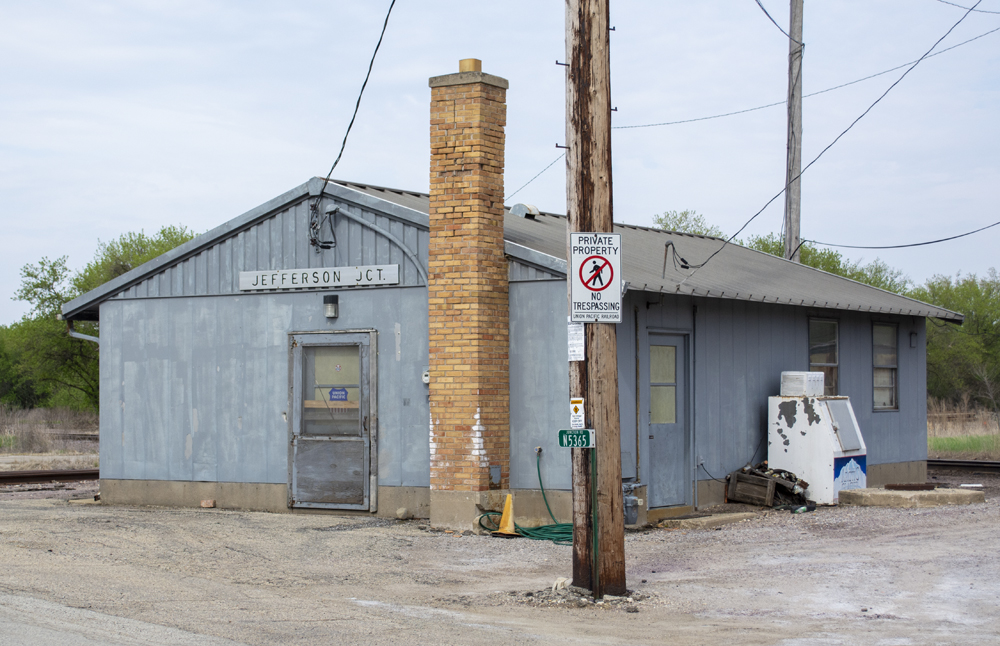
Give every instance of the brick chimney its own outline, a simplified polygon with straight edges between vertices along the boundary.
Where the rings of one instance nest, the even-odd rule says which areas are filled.
[[[430,148],[429,339],[430,387],[430,479],[431,525],[467,530],[479,512],[476,505],[491,506],[486,500],[508,486],[510,441],[509,424],[508,329],[508,267],[504,254],[503,185],[507,80],[483,73],[479,59],[464,59],[458,73],[431,78]]]

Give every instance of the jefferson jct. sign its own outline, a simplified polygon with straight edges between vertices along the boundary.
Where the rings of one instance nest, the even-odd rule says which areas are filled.
[[[571,268],[571,318],[573,322],[621,323],[621,234],[600,233],[570,233]]]
[[[398,265],[369,266],[254,271],[239,272],[239,289],[243,291],[264,290],[282,290],[324,287],[344,287],[399,284]]]

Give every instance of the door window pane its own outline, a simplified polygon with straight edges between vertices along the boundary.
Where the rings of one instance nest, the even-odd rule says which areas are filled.
[[[304,347],[305,369],[303,395],[303,435],[361,435],[360,347],[355,345]]]
[[[676,346],[660,346],[654,345],[650,347],[650,369],[651,383],[676,383]]]
[[[651,402],[650,415],[650,424],[671,424],[676,423],[676,386],[651,386],[650,393]]]

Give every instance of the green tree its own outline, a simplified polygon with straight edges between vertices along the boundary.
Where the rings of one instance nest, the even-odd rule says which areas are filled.
[[[819,248],[809,243],[803,243],[799,249],[801,263],[808,266],[895,293],[905,294],[913,285],[911,280],[901,271],[893,268],[878,258],[866,265],[861,261],[852,261],[844,258],[841,253],[829,248]],[[703,216],[692,210],[668,211],[653,217],[655,227],[660,229],[723,238],[727,237],[720,228],[707,222]],[[784,239],[775,233],[763,235],[751,236],[746,240],[736,240],[740,245],[779,257],[784,257]]]
[[[195,234],[184,226],[171,226],[163,226],[154,236],[148,236],[141,231],[137,233],[132,232],[126,233],[108,243],[99,242],[95,258],[71,279],[71,284],[76,295],[85,293],[129,271],[192,239]]]
[[[809,243],[803,243],[799,249],[801,264],[808,266],[895,293],[904,294],[912,287],[913,283],[902,271],[891,267],[883,261],[877,258],[872,262],[865,264],[861,261],[852,261],[844,258],[841,253],[829,248],[819,248]],[[751,236],[747,241],[740,241],[740,245],[780,257],[784,257],[784,239],[774,233],[760,236]]]
[[[36,264],[25,265],[21,272],[21,284],[13,298],[31,304],[31,310],[22,320],[3,329],[0,359],[0,400],[24,406],[51,405],[98,408],[99,398],[98,348],[96,344],[68,337],[66,324],[57,319],[63,304],[193,238],[194,233],[182,226],[166,226],[150,237],[142,233],[127,233],[108,243],[99,242],[94,259],[78,272],[71,275],[65,256],[54,260],[43,258]],[[78,322],[75,327],[79,332],[99,337],[98,323]]]
[[[47,390],[25,375],[18,368],[20,357],[15,348],[12,340],[17,331],[7,326],[0,326],[0,404],[16,408],[31,408],[40,405],[48,394]]]
[[[662,214],[653,216],[654,227],[664,230],[716,237],[721,238],[725,236],[721,229],[708,223],[703,216],[692,210],[684,210],[682,211],[667,211]]]
[[[1000,282],[1000,276],[992,267],[985,276],[958,274],[954,277],[935,275],[922,286],[912,290],[909,296],[964,314],[965,318],[961,326],[928,319],[927,333],[928,337],[928,394],[957,402],[965,392],[995,411],[1000,407]]]

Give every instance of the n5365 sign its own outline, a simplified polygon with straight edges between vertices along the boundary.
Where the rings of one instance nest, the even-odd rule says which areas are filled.
[[[569,448],[593,448],[595,445],[593,429],[576,429],[572,430],[559,430],[559,443],[560,447]]]

